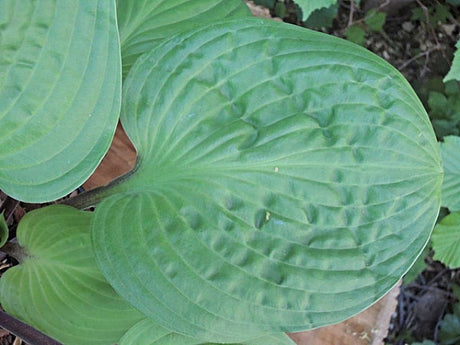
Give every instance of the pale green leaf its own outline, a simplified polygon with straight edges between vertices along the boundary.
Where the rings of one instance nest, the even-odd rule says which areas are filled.
[[[432,236],[432,240],[434,252],[434,259],[438,260],[452,268],[456,268],[460,267],[460,212],[454,212],[443,218],[441,222],[435,226]]]
[[[4,212],[0,213],[0,247],[1,247],[7,242],[9,234],[9,229],[6,221],[4,216]]]
[[[301,331],[341,321],[364,309],[384,295],[412,265],[427,242],[439,210],[442,173],[439,149],[427,113],[406,80],[390,65],[372,53],[347,41],[286,24],[256,19],[247,19],[214,24],[172,38],[138,60],[125,82],[122,121],[138,152],[138,165],[132,175],[114,189],[116,193],[97,206],[92,231],[97,260],[104,274],[117,291],[137,308],[163,326],[175,332],[212,342],[242,342],[242,335],[253,337],[268,333]]]
[[[442,186],[442,206],[449,208],[450,211],[460,211],[460,137],[454,136],[448,136],[443,138],[444,142],[440,143],[444,173],[444,178]]]
[[[0,188],[13,197],[30,202],[43,202],[58,198],[70,192],[86,180],[95,169],[110,145],[119,115],[121,87],[121,66],[114,0],[68,0],[64,1],[50,0],[1,0],[0,8]]]
[[[119,25],[123,66],[123,73],[125,77],[131,67],[140,55],[150,50],[162,39],[167,38],[176,33],[187,30],[192,27],[227,18],[237,18],[250,16],[250,11],[242,0],[147,0],[117,0],[118,25]]]
[[[302,20],[305,21],[307,20],[311,13],[318,9],[325,8],[329,7],[337,2],[337,0],[296,0],[294,1],[298,4],[302,11]]]
[[[2,306],[6,311],[67,345],[89,344],[94,345],[113,344],[134,324],[144,317],[115,293],[96,266],[90,242],[89,229],[92,214],[64,206],[55,205],[30,212],[21,220],[17,231],[18,241],[26,252],[27,256],[20,265],[9,269],[0,280],[0,299]]]
[[[458,41],[456,45],[457,51],[455,52],[454,59],[453,59],[451,67],[448,73],[442,81],[446,82],[450,80],[455,80],[460,81],[460,55],[459,51],[460,47],[460,41]]]
[[[171,332],[149,319],[144,319],[132,327],[119,341],[119,345],[218,345],[215,343],[211,344],[202,342],[202,341]],[[260,337],[256,339],[246,341],[240,345],[294,345],[295,343],[285,334],[279,334],[277,335],[269,335]]]

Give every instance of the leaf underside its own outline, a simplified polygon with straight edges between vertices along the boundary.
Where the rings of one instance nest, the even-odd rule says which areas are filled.
[[[21,221],[17,234],[19,242],[29,255],[21,264],[10,269],[0,278],[0,299],[2,306],[6,311],[67,345],[93,344],[98,345],[110,345],[117,341],[129,328],[144,317],[119,296],[114,291],[97,268],[91,247],[89,231],[92,214],[76,210],[69,207],[55,205],[28,213]]]
[[[170,37],[174,34],[191,29],[196,26],[215,21],[226,19],[247,17],[251,14],[245,3],[241,0],[202,0],[198,1],[180,0],[117,0],[117,11],[120,34],[123,66],[123,73],[125,77],[131,67],[140,55],[151,50],[160,40]]]
[[[72,191],[90,176],[108,149],[114,133],[119,114],[121,90],[121,67],[118,34],[116,23],[115,2],[106,0],[60,1],[52,0],[26,1],[5,0],[0,2],[0,140],[0,188],[15,198],[30,202],[42,202],[56,199]]]
[[[439,149],[426,112],[409,85],[397,71],[375,55],[346,41],[285,24],[253,19],[224,22],[173,37],[139,59],[125,81],[121,120],[138,152],[138,165],[133,175],[119,186],[120,193],[105,200],[96,209],[92,232],[97,261],[102,271],[115,290],[146,315],[170,330],[210,342],[240,342],[242,334],[250,338],[266,333],[306,330],[341,321],[369,306],[386,293],[412,265],[427,241],[438,213],[442,178]]]

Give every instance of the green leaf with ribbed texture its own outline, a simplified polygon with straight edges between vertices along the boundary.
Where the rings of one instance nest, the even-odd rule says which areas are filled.
[[[150,319],[144,319],[135,325],[123,336],[119,342],[119,345],[218,345],[215,343],[203,343],[202,341],[178,334],[170,331],[160,326]],[[263,336],[256,339],[246,341],[240,344],[232,344],[236,345],[296,345],[285,333],[281,334]]]
[[[112,191],[112,195],[97,206],[91,232],[97,260],[104,274],[117,291],[137,308],[161,325],[173,331],[210,342],[240,342],[242,333],[248,338],[268,333],[299,331],[338,322],[364,309],[384,295],[412,265],[427,242],[439,210],[442,173],[439,148],[427,114],[406,80],[391,66],[375,55],[347,41],[287,24],[255,19],[224,22],[173,37],[139,59],[125,82],[121,120],[138,152],[137,169]]]
[[[452,268],[456,268],[460,267],[460,212],[454,212],[443,218],[441,222],[435,226],[432,236],[432,241],[434,253],[434,259],[438,260]]]
[[[444,137],[442,144],[440,142],[444,174],[445,174],[442,186],[442,206],[449,208],[452,211],[460,211],[460,137],[454,136]]]
[[[329,7],[337,3],[337,0],[295,0],[295,4],[296,2],[302,10],[302,21],[306,21],[310,15],[312,13],[316,10]]]
[[[65,1],[49,0],[1,0],[0,8],[0,188],[13,197],[30,202],[43,202],[59,198],[76,188],[90,176],[108,149],[114,133],[119,115],[121,92],[121,71],[120,52],[114,0],[69,0]]]
[[[210,22],[225,19],[247,17],[252,15],[245,3],[241,0],[121,0],[117,0],[118,23],[120,32],[123,67],[123,73],[124,77],[140,55],[151,50],[159,41],[172,35]]]
[[[91,246],[89,231],[92,214],[76,210],[66,206],[55,205],[30,212],[20,222],[17,233],[18,240],[27,255],[19,265],[9,269],[0,279],[0,302],[6,311],[67,345],[75,344],[110,345],[117,341],[129,328],[144,317],[119,296],[114,291],[97,268]]]

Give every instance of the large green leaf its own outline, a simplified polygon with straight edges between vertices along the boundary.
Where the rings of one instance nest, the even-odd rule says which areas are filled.
[[[442,175],[439,149],[427,115],[410,86],[396,70],[375,55],[346,41],[286,24],[253,19],[224,22],[173,37],[139,59],[125,82],[122,121],[138,152],[138,165],[132,175],[113,190],[114,194],[96,207],[92,231],[97,261],[108,280],[122,296],[161,325],[173,331],[212,342],[240,342],[242,333],[249,337],[269,332],[299,331],[337,322],[355,314],[373,303],[390,289],[410,267],[426,244],[438,213]]]
[[[73,190],[89,177],[100,161],[110,145],[119,115],[121,88],[121,67],[118,35],[114,0],[70,0],[66,1],[48,0],[1,0],[0,8],[0,188],[15,198],[31,202],[42,202],[58,198]]]
[[[451,268],[456,268],[460,267],[460,212],[454,212],[443,218],[441,222],[435,226],[432,236],[432,240],[434,252],[435,252],[434,259],[441,261]]]
[[[22,220],[17,231],[18,240],[28,255],[21,264],[10,269],[0,278],[0,300],[3,308],[8,312],[67,345],[95,344],[113,344],[134,324],[144,317],[115,293],[96,266],[90,242],[89,230],[92,214],[76,210],[70,207],[55,205],[28,213]]]
[[[123,66],[123,75],[125,75],[140,55],[151,50],[153,46],[161,40],[179,32],[184,31],[193,27],[226,18],[237,18],[250,16],[250,11],[242,0],[121,0],[117,0],[118,23],[120,32]]]
[[[144,319],[132,327],[120,340],[119,345],[216,345],[218,344],[203,343],[202,341],[171,332],[149,319]],[[263,336],[253,340],[245,341],[243,345],[289,345],[296,344],[285,334],[280,334],[278,335],[271,335]]]
[[[442,186],[442,206],[448,207],[452,211],[460,211],[460,137],[454,136],[443,137],[444,142],[441,143],[441,150],[443,166],[445,174]]]

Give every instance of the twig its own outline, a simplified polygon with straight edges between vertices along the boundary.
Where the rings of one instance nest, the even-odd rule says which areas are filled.
[[[11,316],[4,312],[0,311],[0,327],[1,327],[20,338],[31,345],[62,345],[62,344],[42,333],[34,328]]]
[[[348,26],[346,27],[348,27],[352,26],[353,22],[354,11],[355,9],[354,0],[351,0],[350,3],[350,9],[348,21]]]
[[[378,6],[377,11],[379,11],[383,9],[390,4],[390,0],[385,0],[383,3]]]
[[[400,71],[407,67],[407,66],[418,59],[422,57],[426,57],[428,59],[430,54],[435,51],[443,49],[441,48],[443,47],[439,44],[437,44],[437,45],[431,48],[426,51],[420,53],[414,56],[408,60],[398,67],[398,71],[399,69]]]
[[[420,7],[424,13],[425,18],[427,26],[428,26],[429,30],[435,41],[437,46],[441,45],[440,44],[437,37],[436,33],[430,22],[430,18],[428,9],[420,0],[416,0],[417,3]]]

